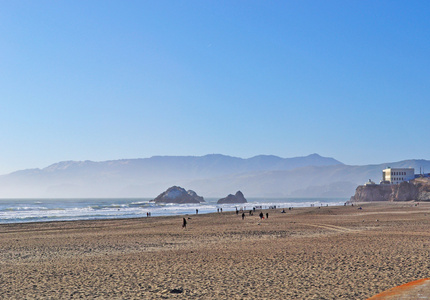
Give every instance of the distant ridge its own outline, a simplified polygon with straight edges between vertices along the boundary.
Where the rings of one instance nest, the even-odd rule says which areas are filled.
[[[349,198],[354,192],[357,185],[362,184],[371,178],[375,181],[380,180],[382,169],[389,165],[393,167],[414,167],[417,173],[420,167],[430,171],[430,161],[422,160],[411,160],[363,166],[353,166],[345,165],[336,159],[315,154],[301,157],[286,158],[270,155],[260,155],[245,159],[218,154],[210,154],[203,156],[154,156],[149,158],[123,159],[98,162],[90,161],[65,161],[56,163],[41,169],[33,169],[23,170],[0,176],[0,198],[23,197],[35,198],[39,197],[60,198],[91,197],[144,197],[153,198],[169,187],[177,185],[186,187],[205,197],[221,197],[235,190],[241,190],[249,197],[342,197]]]
[[[84,170],[114,172],[118,172],[123,171],[155,174],[163,172],[165,177],[173,174],[188,177],[201,176],[206,174],[210,176],[217,175],[255,171],[291,170],[298,167],[311,166],[337,165],[342,163],[332,158],[323,157],[317,154],[312,154],[307,156],[291,158],[283,158],[271,155],[259,155],[246,159],[218,154],[211,154],[203,156],[155,156],[148,158],[127,159],[113,160],[99,162],[89,161],[64,161],[56,163],[42,169],[30,169],[11,173],[10,175],[19,174],[42,174],[58,172],[62,173],[67,172],[73,173],[80,172]]]

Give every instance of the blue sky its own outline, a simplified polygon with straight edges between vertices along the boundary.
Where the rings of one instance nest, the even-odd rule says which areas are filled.
[[[158,155],[200,155],[218,153],[246,158],[261,154],[270,154],[286,157],[302,156],[314,153],[335,158],[347,164],[365,164],[389,162],[413,158],[430,159],[429,121],[430,101],[430,1],[194,1],[43,1],[1,1],[0,6],[0,125],[0,175],[20,169],[43,167],[62,160],[102,160],[147,157]]]

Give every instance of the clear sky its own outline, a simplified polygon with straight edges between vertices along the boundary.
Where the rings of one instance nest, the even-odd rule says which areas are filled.
[[[28,168],[42,168],[62,160],[102,160],[149,157],[156,155],[201,155],[217,153],[246,158],[261,154],[270,154],[286,157],[302,156],[315,153],[355,165],[389,162],[415,158],[430,159],[430,1],[323,0],[319,1],[201,1],[163,1],[86,1],[5,1],[0,1],[0,174]]]

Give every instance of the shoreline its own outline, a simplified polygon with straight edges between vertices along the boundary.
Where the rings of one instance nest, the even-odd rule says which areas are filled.
[[[303,207],[281,213],[279,209],[267,209],[270,218],[259,220],[258,211],[252,216],[246,215],[244,220],[233,212],[117,219],[0,224],[0,262],[3,297],[11,299],[30,298],[57,298],[164,299],[252,299],[256,298],[277,299],[311,299],[365,299],[395,286],[430,276],[428,269],[430,263],[429,248],[430,203],[421,203],[417,206],[406,203],[382,203],[363,203],[361,211],[355,206]],[[181,227],[184,216],[188,222],[186,230]]]
[[[207,202],[196,204],[171,204],[167,203],[156,205],[147,205],[145,201],[141,202],[135,202],[129,199],[114,198],[110,199],[101,199],[88,201],[87,199],[73,199],[66,202],[37,199],[17,201],[0,202],[0,224],[45,222],[82,220],[121,219],[147,217],[148,213],[153,217],[157,216],[180,215],[192,215],[198,210],[200,214],[207,213],[213,213],[220,209],[227,211],[235,211],[235,208],[245,208],[246,211],[254,207],[262,207],[265,209],[272,207],[308,207],[312,203],[309,198],[273,199],[273,202],[265,202],[266,200],[235,204],[219,204]],[[332,199],[327,202],[328,198],[315,198],[314,205],[324,205],[328,203],[331,206],[344,204],[338,199]]]

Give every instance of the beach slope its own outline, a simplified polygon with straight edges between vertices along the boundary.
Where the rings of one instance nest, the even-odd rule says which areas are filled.
[[[116,220],[62,222],[0,225],[0,283],[2,291],[0,298],[9,299],[41,298],[70,299],[177,299],[365,299],[396,286],[430,276],[430,203],[365,203],[360,210],[356,206],[299,208],[283,213],[279,210],[266,210],[270,217],[261,220],[255,212],[253,217],[246,213],[244,220],[233,212],[229,213],[185,216],[188,220],[186,229],[182,228],[182,216]]]

